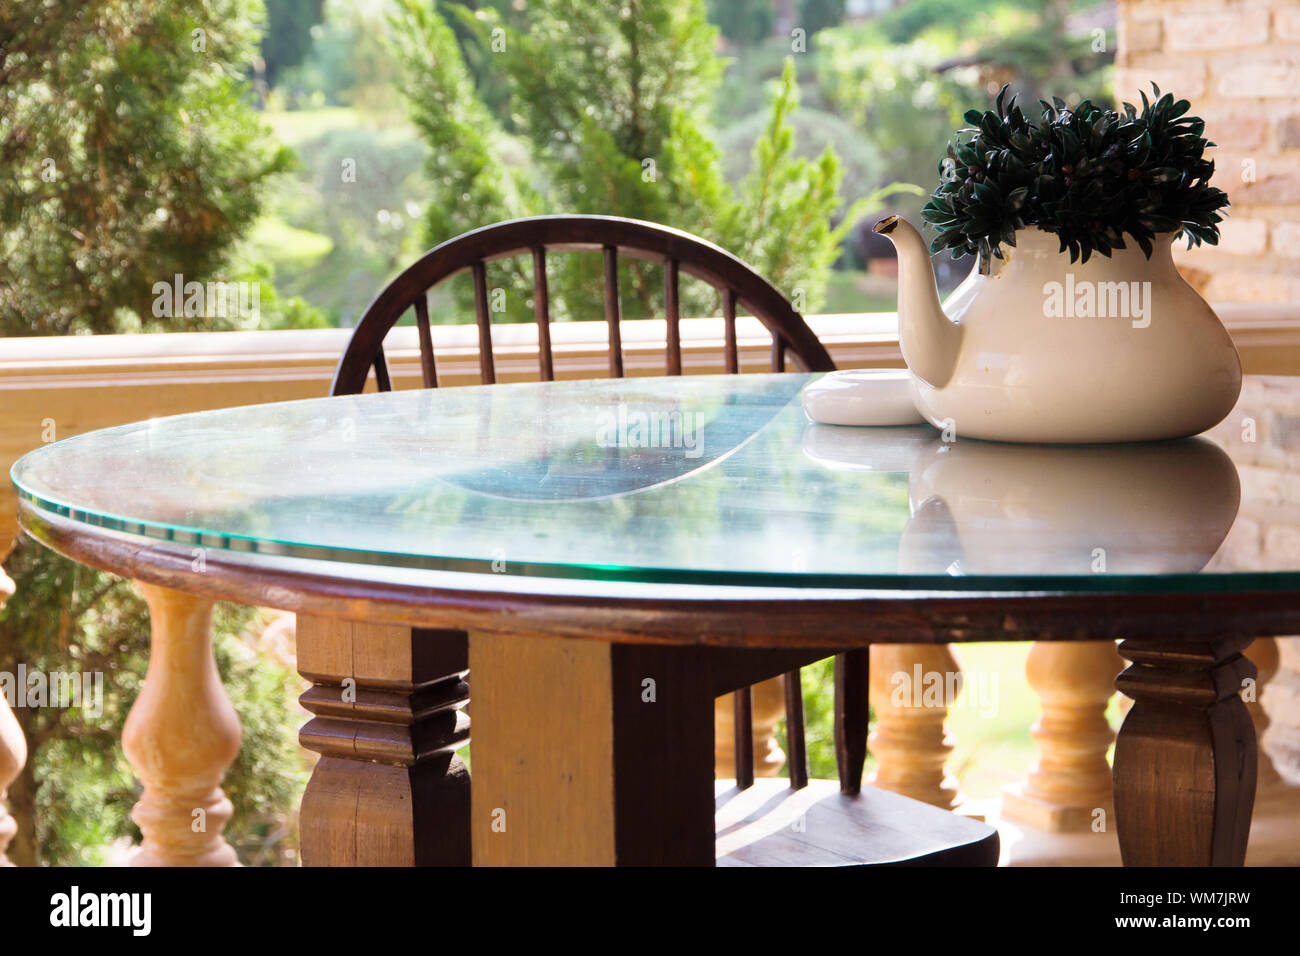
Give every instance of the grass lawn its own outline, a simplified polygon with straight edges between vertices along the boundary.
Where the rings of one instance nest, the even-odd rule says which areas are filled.
[[[278,272],[287,267],[302,270],[309,269],[334,250],[334,242],[330,237],[319,233],[291,226],[279,216],[267,215],[258,220],[249,235],[249,240],[260,256],[271,262]]]
[[[949,733],[955,740],[955,749],[948,762],[949,771],[957,776],[967,797],[974,800],[996,797],[1005,784],[1024,779],[1037,756],[1030,734],[1030,728],[1039,715],[1039,705],[1025,678],[1025,661],[1031,645],[1026,642],[1010,643],[954,645],[953,649],[964,675],[964,686],[955,706],[950,709],[947,725]]]
[[[384,128],[396,125],[409,125],[404,114],[369,114],[354,107],[340,106],[331,106],[298,110],[266,110],[262,115],[278,139],[287,146],[294,147],[303,142],[337,130],[364,128]]]
[[[897,286],[896,279],[868,274],[862,271],[833,270],[828,278],[825,300],[819,311],[830,314],[885,311],[892,312],[897,309]]]

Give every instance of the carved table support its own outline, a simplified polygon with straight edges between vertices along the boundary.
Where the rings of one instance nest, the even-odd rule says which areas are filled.
[[[5,791],[8,786],[19,774],[27,758],[26,744],[22,731],[3,694],[0,694],[0,866],[12,866],[4,853],[17,831],[16,821],[7,811],[4,804]],[[6,601],[14,592],[14,584],[0,565],[0,610],[4,607]],[[7,557],[12,544],[7,547],[0,544],[0,561]]]
[[[213,602],[152,585],[136,583],[151,613],[151,652],[144,686],[125,722],[122,739],[124,753],[144,785],[144,793],[131,814],[143,833],[143,843],[131,862],[138,866],[238,866],[235,852],[221,835],[233,807],[219,786],[226,770],[239,753],[240,731],[237,715],[221,684],[212,650],[211,625]]]
[[[1245,680],[1256,677],[1256,667],[1240,653],[1250,644],[1250,638],[1226,637],[1211,641],[1164,639],[1124,640],[1119,653],[1133,663],[1117,678],[1117,687],[1135,700],[1121,727],[1115,751],[1114,798],[1121,855],[1125,865],[1240,865],[1244,862],[1256,785],[1257,746],[1251,717],[1240,695]]]
[[[1117,675],[1124,666],[1113,641],[1083,642],[1038,642],[1033,643],[1025,663],[1029,685],[1039,698],[1042,712],[1031,733],[1038,748],[1038,761],[1025,781],[1009,785],[1003,794],[1002,816],[1048,832],[1084,831],[1093,828],[1100,810],[1103,829],[1112,812],[1112,778],[1106,755],[1114,736],[1105,714]]]
[[[945,729],[946,714],[962,678],[959,664],[948,645],[875,644],[870,647],[870,701],[876,716],[876,727],[869,737],[868,749],[878,762],[871,784],[949,810],[963,802],[955,779],[946,774],[945,763],[954,746]]]
[[[775,734],[775,726],[785,715],[784,683],[781,677],[756,683],[751,687],[754,772],[757,777],[777,777],[785,763],[785,755],[778,745]],[[714,755],[715,777],[719,779],[736,778],[735,765],[734,705],[733,694],[716,698],[714,714]]]
[[[407,628],[299,615],[296,631],[298,671],[314,683],[299,700],[314,717],[300,730],[301,745],[320,754],[302,801],[300,824],[303,864],[314,866],[379,866],[470,865],[470,783],[468,769],[455,752],[468,741],[467,637],[463,632]]]

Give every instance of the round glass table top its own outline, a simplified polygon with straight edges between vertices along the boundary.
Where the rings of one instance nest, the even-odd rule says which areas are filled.
[[[1285,448],[1262,446],[1248,402],[1263,394],[1300,399],[1300,380],[1248,378],[1241,405],[1211,436],[1144,445],[1038,446],[981,442],[926,426],[856,428],[811,424],[801,409],[799,393],[815,375],[748,374],[535,383],[394,392],[232,408],[146,421],[69,438],[31,452],[16,463],[11,476],[27,508],[85,526],[190,548],[219,549],[257,561],[331,561],[391,568],[627,582],[917,591],[1289,590],[1300,587],[1300,549],[1224,546],[1262,533],[1255,516],[1276,506],[1277,482],[1241,479],[1242,468],[1290,474]]]

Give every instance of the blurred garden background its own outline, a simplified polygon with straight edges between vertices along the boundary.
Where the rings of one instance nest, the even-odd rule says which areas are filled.
[[[650,219],[703,235],[748,260],[808,314],[893,311],[896,285],[891,248],[875,244],[868,225],[884,211],[916,218],[952,130],[1006,82],[1024,99],[1111,100],[1114,0],[472,0],[89,0],[75,5],[13,0],[0,11],[0,337],[199,329],[350,327],[384,284],[427,248],[471,228],[519,215],[589,211]],[[66,562],[26,540],[6,565],[18,588],[0,618],[0,667],[103,669],[109,698],[102,714],[16,710],[33,755],[8,797],[21,829],[8,854],[18,864],[103,864],[138,835],[128,817],[136,786],[116,744],[147,659],[144,605],[128,584]],[[308,766],[296,742],[298,678],[263,613],[226,607],[218,618],[218,660],[244,729],[244,748],[225,785],[237,808],[226,834],[248,864],[296,864],[295,814]],[[958,705],[951,714],[964,790],[973,798],[993,797],[1033,761],[1028,729],[1038,710],[1022,679],[1026,644],[959,648],[968,672],[1000,675],[997,719]],[[260,282],[260,311],[254,316],[156,316],[152,286],[178,272],[188,279]],[[829,666],[807,669],[812,770],[833,777]],[[578,257],[556,284],[559,317],[579,320],[591,269]],[[439,289],[430,314],[436,323],[473,321],[455,281]],[[624,286],[626,316],[654,315],[657,293],[631,278]],[[949,289],[971,266],[944,259],[935,264]],[[530,316],[518,295],[497,322]],[[683,303],[704,312],[715,305],[697,289]],[[492,281],[509,285],[520,279],[502,270]]]
[[[964,110],[986,103],[1005,81],[1025,97],[1109,98],[1115,16],[1113,3],[1100,0],[858,0],[710,0],[706,3],[559,3],[518,0],[472,0],[463,4],[392,0],[268,0],[269,27],[252,84],[262,116],[277,140],[295,152],[295,168],[269,183],[264,211],[248,235],[255,258],[270,265],[280,294],[300,297],[331,325],[352,325],[376,290],[420,252],[467,229],[516,213],[595,211],[657,219],[703,235],[742,255],[788,294],[802,283],[807,311],[846,312],[892,310],[894,299],[890,246],[872,242],[869,217],[884,208],[914,216],[937,180],[937,163]],[[797,269],[763,248],[763,237],[777,235],[797,211],[842,228],[829,256],[820,249]],[[733,188],[746,200],[762,192],[745,188],[757,168],[778,195],[727,216],[726,192]],[[943,279],[954,285],[969,266],[944,264]],[[436,321],[466,321],[456,310],[434,310]],[[805,160],[814,168],[800,174],[782,159]],[[356,181],[342,174],[344,159],[355,161]],[[634,118],[636,94],[643,96],[644,118]],[[775,118],[789,141],[771,134]]]

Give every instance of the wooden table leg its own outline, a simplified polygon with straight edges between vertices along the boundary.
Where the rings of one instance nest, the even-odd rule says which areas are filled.
[[[713,729],[714,696],[708,655],[701,648],[614,645],[602,642],[538,637],[508,637],[474,633],[470,637],[474,719],[472,821],[474,865],[712,865],[714,861]]]
[[[1251,639],[1228,636],[1213,641],[1157,640],[1126,640],[1119,645],[1120,654],[1133,663],[1116,679],[1117,688],[1135,701],[1122,723],[1116,746],[1113,775],[1117,833],[1124,865],[1243,865],[1256,787],[1257,747],[1252,721],[1240,694],[1245,679],[1255,677],[1256,667],[1241,654]]]
[[[462,632],[425,630],[298,615],[296,635],[299,672],[314,683],[299,699],[314,716],[299,733],[302,746],[321,754],[302,801],[300,824],[303,864],[315,866],[469,865],[469,775],[464,763],[454,752],[469,739],[469,719],[462,711],[468,699],[466,635]]]

